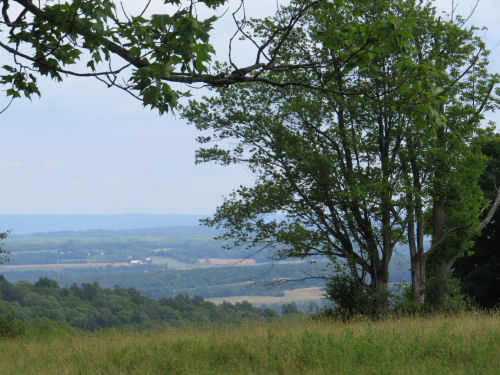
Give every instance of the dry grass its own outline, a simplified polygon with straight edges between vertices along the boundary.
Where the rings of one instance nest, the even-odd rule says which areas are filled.
[[[362,321],[346,323],[305,319],[271,324],[252,323],[239,327],[190,328],[138,333],[110,331],[73,337],[58,337],[39,339],[1,340],[0,374],[291,374],[500,374],[500,317],[492,314],[467,315],[447,317],[390,319],[378,322]]]
[[[287,290],[284,291],[284,296],[243,296],[208,298],[206,300],[216,304],[220,304],[225,301],[231,303],[236,303],[246,301],[254,305],[266,304],[270,305],[275,303],[282,304],[294,302],[318,301],[324,298],[324,290],[320,287],[313,287],[309,288],[302,288]]]

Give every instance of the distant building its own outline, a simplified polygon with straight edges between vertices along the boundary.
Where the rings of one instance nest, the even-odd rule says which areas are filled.
[[[141,265],[150,264],[152,263],[152,259],[148,257],[149,258],[141,259],[132,259],[129,261],[130,265]]]

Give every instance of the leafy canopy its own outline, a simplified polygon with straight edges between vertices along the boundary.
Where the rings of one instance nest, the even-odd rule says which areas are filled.
[[[126,9],[127,3],[110,0],[77,0],[57,2],[50,0],[35,2],[28,0],[2,0],[0,18],[0,47],[13,61],[0,67],[0,84],[5,88],[7,96],[14,98],[39,96],[38,79],[42,75],[60,81],[67,75],[96,78],[108,85],[122,89],[141,100],[144,106],[149,106],[163,113],[175,107],[180,96],[189,94],[171,86],[174,83],[190,84],[197,83],[219,86],[231,85],[240,82],[253,82],[264,81],[260,76],[264,71],[281,70],[281,66],[276,66],[274,57],[305,12],[325,2],[321,0],[295,0],[295,12],[286,24],[274,29],[265,39],[251,40],[255,47],[255,58],[242,67],[237,65],[231,60],[231,70],[224,74],[214,73],[208,68],[215,52],[209,41],[210,33],[218,17],[225,14],[222,6],[229,6],[228,0],[151,0],[144,3],[144,10],[132,15]],[[234,14],[236,34],[230,42],[238,35],[248,40],[245,28],[247,24],[243,11],[244,0]],[[269,84],[282,85],[282,81],[265,81]],[[150,9],[153,5],[163,12],[155,13]],[[341,1],[336,1],[338,6],[342,6]],[[270,49],[271,43],[276,49]],[[206,17],[198,16],[209,13]]]
[[[404,133],[413,125],[408,117],[426,114],[435,108],[436,96],[424,86],[427,79],[442,74],[429,60],[416,60],[413,32],[421,18],[434,16],[430,9],[417,6],[414,1],[383,1],[375,2],[345,2],[345,9],[326,3],[308,13],[291,33],[283,52],[276,57],[277,63],[286,66],[313,66],[312,70],[304,71],[291,68],[269,73],[268,78],[304,82],[303,87],[287,86],[277,89],[264,85],[241,85],[223,89],[215,89],[215,95],[204,99],[201,103],[192,102],[184,113],[185,117],[205,133],[198,141],[208,145],[197,152],[197,162],[215,161],[222,164],[245,163],[256,176],[256,184],[251,187],[241,187],[228,198],[207,223],[224,227],[228,232],[222,237],[235,245],[262,246],[273,249],[278,257],[295,257],[326,256],[334,263],[340,258],[344,259],[356,282],[383,295],[388,279],[388,266],[395,244],[402,240],[405,228],[405,181],[401,179],[402,162],[400,156]],[[277,17],[253,24],[256,35],[264,37],[294,13],[293,6],[283,9]],[[321,86],[320,90],[310,90],[310,86]],[[284,215],[284,219],[276,218],[275,214]]]
[[[341,9],[328,2],[308,11],[290,34],[281,53],[276,56],[276,63],[290,68],[266,73],[269,80],[303,82],[303,85],[275,87],[248,84],[213,90],[215,94],[199,102],[190,102],[183,115],[203,132],[199,139],[203,146],[197,153],[197,162],[244,163],[256,177],[255,186],[242,186],[230,195],[206,223],[224,228],[227,232],[222,237],[236,245],[272,249],[279,258],[322,256],[347,267],[350,277],[344,278],[379,296],[374,299],[382,308],[387,305],[385,290],[388,282],[388,265],[397,242],[415,242],[415,215],[423,245],[423,212],[430,209],[439,189],[460,191],[449,224],[470,222],[476,218],[483,201],[476,183],[463,183],[468,179],[477,179],[485,162],[472,141],[480,129],[481,113],[498,105],[493,91],[499,77],[487,73],[487,52],[474,27],[467,29],[451,20],[441,19],[431,2],[401,1],[345,2]],[[277,17],[252,23],[255,35],[264,38],[295,12],[293,6],[282,9]],[[314,67],[309,70],[297,70],[297,66]]]

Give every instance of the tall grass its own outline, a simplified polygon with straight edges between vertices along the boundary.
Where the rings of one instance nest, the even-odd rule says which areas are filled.
[[[238,326],[172,329],[155,332],[105,331],[100,333],[0,340],[0,374],[500,374],[500,316],[493,314],[465,314],[456,316],[444,316],[391,319],[376,322],[362,321],[346,323],[305,319],[271,324],[259,323]]]

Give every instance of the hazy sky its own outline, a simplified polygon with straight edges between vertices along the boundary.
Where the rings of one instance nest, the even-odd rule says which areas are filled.
[[[79,213],[109,214],[133,212],[138,213],[167,213],[210,214],[222,201],[222,197],[241,184],[250,184],[253,176],[243,167],[220,167],[207,164],[194,166],[195,138],[197,134],[192,128],[170,114],[161,117],[148,109],[144,109],[139,102],[117,89],[109,89],[95,80],[71,78],[59,85],[46,79],[40,81],[42,97],[29,100],[17,100],[0,118],[0,213],[58,213],[62,214]],[[492,52],[492,70],[500,73],[500,26],[498,20],[498,0],[481,0],[472,23],[490,28],[484,34],[484,38]],[[226,41],[232,32],[231,21],[227,18],[217,23],[213,41],[222,58],[227,54]],[[276,2],[269,0],[247,0],[249,15],[261,15],[273,12]],[[459,2],[459,13],[468,13],[476,0],[463,0]],[[440,0],[437,4],[450,8],[452,0]],[[246,49],[239,52],[241,60],[250,52]],[[7,103],[0,92],[0,107]],[[0,56],[1,64],[7,60]]]

